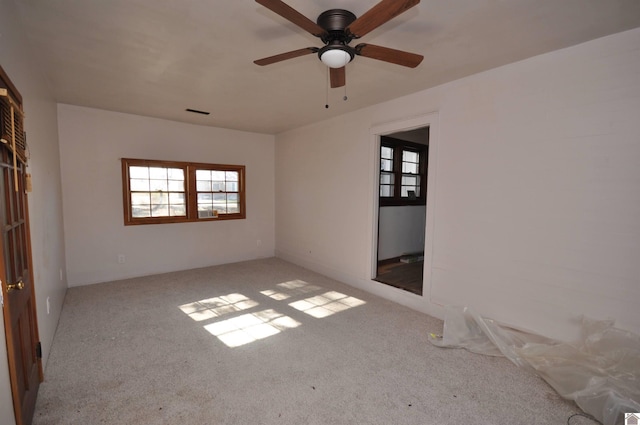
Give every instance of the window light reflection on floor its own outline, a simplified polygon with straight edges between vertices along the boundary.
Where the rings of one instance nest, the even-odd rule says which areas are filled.
[[[259,303],[240,293],[232,293],[227,295],[199,300],[179,306],[180,310],[195,321],[213,321],[202,327],[229,347],[237,347],[275,335],[285,330],[299,327],[301,323],[290,317],[271,309],[250,313],[244,311],[256,307]],[[311,292],[319,292],[325,289],[298,279],[276,284],[277,288],[261,291],[261,294],[278,301],[282,301],[295,296],[307,296],[307,298],[289,303],[290,307],[316,318],[323,318],[348,309],[365,304],[363,300],[334,291],[325,292],[319,295],[309,296]],[[221,316],[240,312],[244,314],[222,320]]]
[[[249,309],[258,305],[259,303],[250,299],[242,294],[234,293],[214,298],[205,299],[179,306],[181,310],[195,321],[201,321],[219,317],[223,315]]]
[[[204,326],[205,329],[229,347],[237,347],[277,334],[284,330],[298,327],[301,323],[272,309],[270,309],[250,314],[246,314],[222,321],[217,322]]]
[[[292,307],[316,318],[323,318],[348,309],[354,307],[365,304],[365,301],[334,291],[330,291],[323,294],[307,298],[303,300],[298,301],[288,304]]]
[[[285,282],[277,284],[277,290],[270,290],[261,291],[262,294],[276,300],[281,301],[289,298],[293,296],[310,293],[310,292],[322,290],[323,288],[319,286],[311,284],[301,280],[293,280]]]

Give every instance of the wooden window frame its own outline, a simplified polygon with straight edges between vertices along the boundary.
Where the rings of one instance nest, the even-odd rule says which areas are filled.
[[[397,139],[387,136],[381,136],[380,152],[383,146],[393,149],[393,169],[392,173],[394,177],[394,195],[389,197],[382,197],[378,192],[379,200],[379,206],[407,206],[426,205],[427,176],[428,162],[428,145],[410,142]],[[420,195],[413,199],[401,196],[402,168],[402,154],[403,150],[408,150],[418,152],[419,157]],[[380,185],[380,176],[378,180],[378,185]]]
[[[234,165],[157,160],[121,158],[122,172],[124,223],[126,225],[161,224],[174,223],[197,222],[246,219],[245,165]],[[129,168],[132,166],[171,168],[179,168],[184,170],[185,182],[186,216],[148,217],[133,217],[132,212]],[[239,212],[235,213],[219,213],[214,217],[198,217],[196,179],[196,170],[237,171],[239,176],[238,182]]]

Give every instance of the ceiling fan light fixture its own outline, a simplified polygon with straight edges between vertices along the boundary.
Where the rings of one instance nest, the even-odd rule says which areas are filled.
[[[332,44],[324,47],[318,52],[319,57],[322,62],[326,65],[331,68],[342,68],[352,60],[354,56],[353,50],[344,45],[340,44]]]

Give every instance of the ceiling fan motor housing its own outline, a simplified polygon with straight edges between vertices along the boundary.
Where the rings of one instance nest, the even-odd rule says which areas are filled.
[[[347,45],[353,38],[344,30],[357,18],[352,12],[341,9],[330,9],[320,14],[317,19],[317,24],[328,32],[320,38],[326,44],[338,40]]]
[[[320,37],[326,45],[318,51],[318,57],[326,63],[329,64],[328,62],[322,59],[325,52],[332,50],[340,50],[350,55],[343,60],[348,62],[352,60],[356,53],[354,49],[347,44],[352,41],[353,37],[344,30],[357,18],[354,14],[346,10],[340,9],[330,9],[319,15],[317,19],[317,24],[327,32]],[[340,65],[328,65],[331,67],[340,67]]]

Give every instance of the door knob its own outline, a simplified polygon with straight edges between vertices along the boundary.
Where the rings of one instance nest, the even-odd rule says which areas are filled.
[[[18,283],[12,284],[7,284],[7,292],[14,290],[22,290],[25,286],[24,282],[20,280]]]

